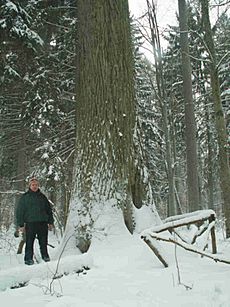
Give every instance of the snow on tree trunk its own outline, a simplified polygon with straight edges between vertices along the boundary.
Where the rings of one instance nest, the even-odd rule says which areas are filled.
[[[77,124],[76,151],[73,182],[73,190],[69,216],[67,223],[67,233],[74,225],[77,244],[81,251],[87,251],[91,241],[92,235],[95,231],[95,225],[103,214],[103,211],[107,211],[116,216],[118,211],[122,210],[126,226],[132,233],[134,226],[133,206],[131,188],[134,183],[135,168],[133,138],[134,140],[135,116],[134,81],[134,70],[127,0],[110,1],[106,0],[91,1],[87,0],[79,0],[77,4],[78,23],[77,30]],[[99,223],[102,231],[106,226],[102,222],[103,226]]]

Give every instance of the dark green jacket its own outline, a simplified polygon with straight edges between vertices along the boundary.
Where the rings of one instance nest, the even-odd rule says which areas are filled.
[[[16,216],[17,224],[19,227],[23,227],[24,223],[33,222],[47,222],[47,224],[53,224],[54,221],[51,207],[49,202],[46,196],[38,190],[37,192],[33,192],[33,191],[29,189],[26,193],[23,194],[19,200],[16,212]]]

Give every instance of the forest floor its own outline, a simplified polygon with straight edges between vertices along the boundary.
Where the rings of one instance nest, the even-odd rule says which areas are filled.
[[[184,250],[169,243],[160,243],[169,264],[169,268],[164,268],[162,264],[150,249],[141,239],[139,234],[130,235],[124,228],[116,228],[103,238],[99,237],[93,241],[88,253],[81,255],[77,254],[71,249],[66,251],[59,261],[53,260],[47,264],[43,262],[29,266],[24,265],[23,255],[17,255],[16,251],[19,240],[13,237],[13,230],[0,235],[0,304],[4,307],[25,307],[29,306],[38,307],[170,307],[230,307],[230,293],[229,289],[230,279],[230,265],[216,262],[212,260]],[[218,254],[230,260],[230,240],[225,240],[222,233],[217,233],[217,242]],[[50,232],[48,241],[57,248],[49,248],[51,258],[55,260],[58,243],[57,237]],[[35,253],[38,261],[39,257],[38,247],[36,242]]]

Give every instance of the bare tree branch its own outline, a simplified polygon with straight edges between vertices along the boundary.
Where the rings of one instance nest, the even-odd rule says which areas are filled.
[[[171,238],[166,238],[156,233],[152,233],[148,236],[154,239],[175,244],[191,252],[196,253],[200,255],[211,259],[215,261],[216,262],[221,262],[226,264],[230,264],[230,260],[222,258],[212,254],[201,251],[193,246],[185,243],[179,242],[178,241]],[[147,236],[142,236],[142,239],[150,241],[152,239],[147,238]]]

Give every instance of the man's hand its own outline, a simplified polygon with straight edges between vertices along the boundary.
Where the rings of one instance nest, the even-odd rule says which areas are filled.
[[[19,227],[18,231],[22,233],[26,232],[25,231],[25,227]]]
[[[16,231],[15,229],[14,236],[16,238],[20,237],[19,236],[19,229],[17,229]]]
[[[53,224],[48,224],[48,230],[51,231],[53,230],[54,226]]]

